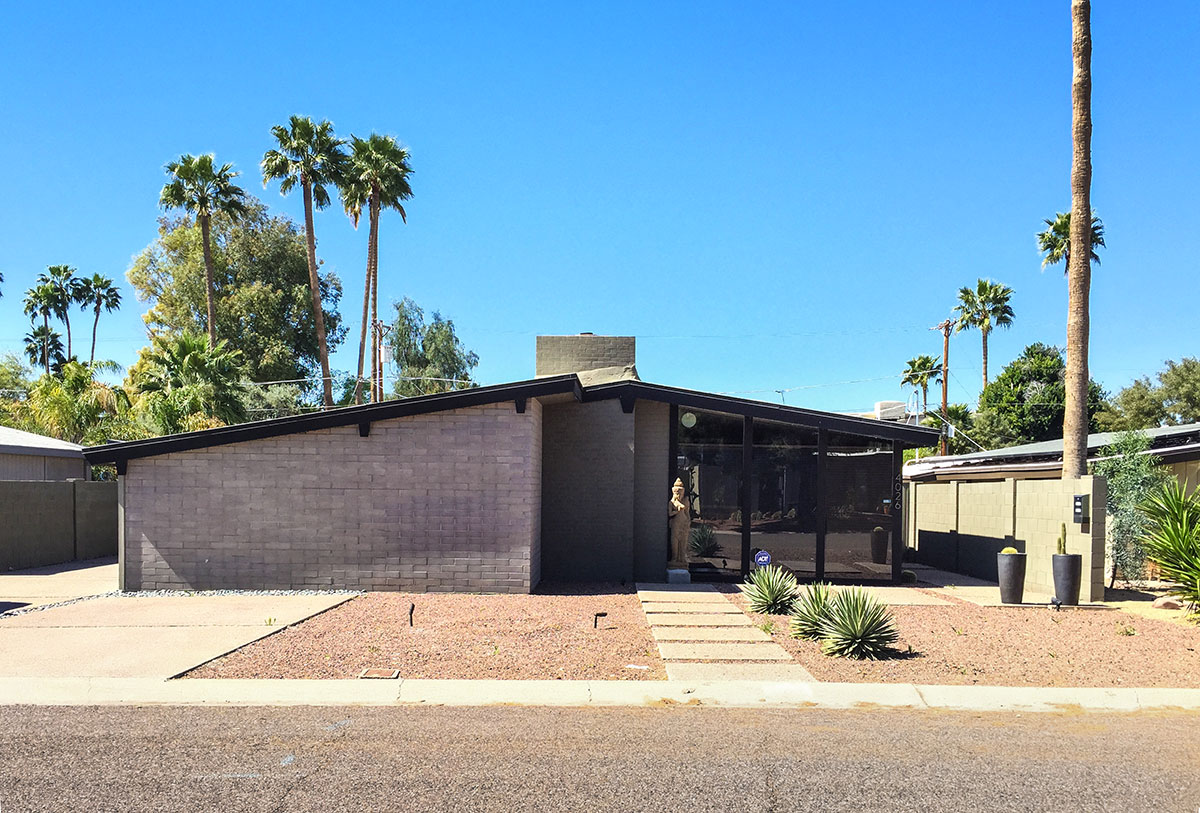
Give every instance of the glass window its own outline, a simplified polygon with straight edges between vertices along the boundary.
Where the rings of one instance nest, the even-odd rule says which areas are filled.
[[[706,571],[715,576],[740,573],[742,544],[740,499],[742,482],[742,450],[743,418],[739,416],[694,410],[679,406],[677,477],[684,483],[686,501],[691,510],[692,525],[688,566],[699,579]]]
[[[825,572],[829,579],[891,580],[892,499],[892,442],[884,440],[830,432],[824,469],[828,517],[826,541]]]
[[[817,433],[815,429],[760,419],[753,422],[753,480],[750,521],[752,551],[765,550],[770,553],[773,562],[791,570],[800,578],[813,578],[816,571],[817,487]]]

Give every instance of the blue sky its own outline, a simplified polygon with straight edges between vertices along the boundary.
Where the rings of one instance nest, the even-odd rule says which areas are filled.
[[[262,189],[257,163],[270,144],[269,127],[295,113],[330,118],[341,133],[390,132],[410,147],[415,172],[408,224],[386,215],[381,232],[381,297],[410,297],[454,319],[465,343],[481,355],[478,378],[487,384],[532,376],[534,335],[585,331],[637,335],[642,376],[662,383],[778,399],[773,390],[792,388],[786,402],[834,410],[865,409],[877,400],[905,397],[897,375],[911,355],[940,353],[940,335],[927,329],[948,315],[958,287],[989,276],[1015,288],[1016,325],[991,341],[995,372],[1030,342],[1064,343],[1066,296],[1061,270],[1041,272],[1034,239],[1043,218],[1069,206],[1070,30],[1068,2],[1021,3],[580,3],[290,4],[209,3],[200,11],[159,3],[117,11],[92,4],[25,5],[0,29],[0,153],[5,156],[5,193],[0,199],[0,352],[21,350],[23,292],[49,263],[119,278],[128,303],[119,316],[102,319],[98,355],[129,365],[145,341],[140,304],[123,277],[132,257],[154,238],[164,163],[184,152],[212,152],[241,169],[245,188],[300,221],[301,200]],[[1094,8],[1094,205],[1106,223],[1109,245],[1093,284],[1092,375],[1113,391],[1171,359],[1196,352],[1198,166],[1194,154],[1200,122],[1200,3],[1097,3]],[[352,325],[361,298],[366,236],[333,207],[317,215],[318,252],[345,283],[344,311]],[[981,377],[978,333],[953,338],[951,398],[973,402]],[[333,357],[334,368],[352,369],[357,347],[347,342]]]

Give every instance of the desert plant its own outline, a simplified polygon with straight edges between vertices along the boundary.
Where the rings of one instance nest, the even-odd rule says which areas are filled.
[[[1019,552],[1016,548],[1010,546],[1002,549],[999,553],[1006,554],[1015,554]]]
[[[828,584],[818,582],[805,587],[795,602],[790,623],[790,633],[793,637],[815,639],[819,637],[822,623],[826,616],[831,597],[831,591]]]
[[[883,658],[898,638],[891,613],[888,607],[861,588],[850,588],[836,594],[829,603],[828,612],[821,626],[820,632],[822,652],[827,655],[873,660]]]
[[[1062,523],[1060,534],[1057,540],[1056,551],[1057,555],[1067,555],[1066,540],[1067,533],[1065,523]]]
[[[1115,586],[1118,572],[1127,580],[1140,579],[1144,574],[1145,552],[1140,540],[1146,531],[1147,518],[1141,507],[1163,483],[1167,476],[1161,466],[1161,459],[1149,453],[1151,439],[1142,432],[1122,432],[1114,443],[1101,451],[1101,459],[1094,466],[1094,473],[1107,479],[1106,530],[1109,560],[1112,564],[1109,587]]]
[[[699,557],[708,557],[715,556],[722,551],[721,545],[716,541],[714,528],[708,525],[699,525],[691,530],[689,538],[689,549],[692,554]]]
[[[799,595],[799,586],[793,574],[775,565],[771,565],[764,568],[758,568],[751,572],[749,580],[741,587],[753,612],[769,614],[790,614]]]
[[[1147,518],[1147,530],[1140,540],[1149,558],[1157,564],[1164,579],[1176,583],[1171,592],[1188,603],[1189,612],[1194,615],[1200,612],[1200,492],[1187,493],[1177,481],[1171,480],[1150,497],[1143,509]]]
[[[915,583],[917,580],[917,575],[915,571],[904,569],[901,573],[901,583]]]

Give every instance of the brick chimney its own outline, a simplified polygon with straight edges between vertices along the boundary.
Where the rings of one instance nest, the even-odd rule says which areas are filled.
[[[539,377],[582,372],[599,369],[619,367],[632,367],[636,362],[635,336],[599,336],[588,332],[575,335],[545,336],[536,336],[536,363],[535,376]]]

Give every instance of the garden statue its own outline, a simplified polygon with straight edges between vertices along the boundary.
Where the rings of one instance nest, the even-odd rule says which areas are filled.
[[[690,511],[684,500],[684,487],[681,480],[677,478],[672,488],[672,497],[669,504],[670,548],[671,558],[668,567],[686,569],[691,525]]]

